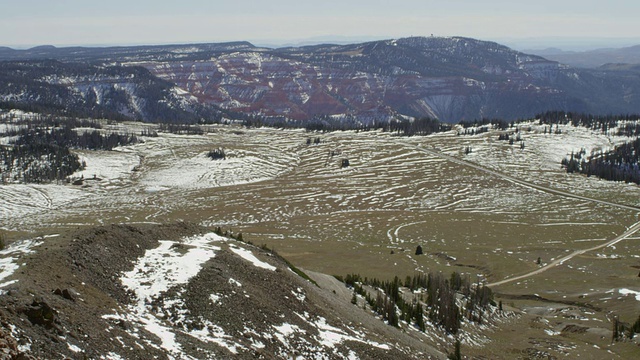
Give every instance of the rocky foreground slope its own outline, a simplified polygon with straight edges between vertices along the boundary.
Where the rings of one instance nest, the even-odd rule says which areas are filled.
[[[2,272],[0,276],[0,321],[4,358],[140,359],[235,358],[271,358],[364,359],[445,358],[443,354],[425,345],[410,334],[389,326],[349,302],[351,292],[333,278],[317,274],[313,275],[317,285],[297,275],[283,259],[270,252],[245,243],[211,233],[197,226],[180,223],[171,225],[116,225],[80,230],[74,233],[15,242],[2,251]]]

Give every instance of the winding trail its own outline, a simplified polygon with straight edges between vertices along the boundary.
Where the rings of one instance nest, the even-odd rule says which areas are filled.
[[[46,207],[48,209],[53,209],[53,201],[51,197],[44,191],[40,189],[34,188],[45,200],[47,204]]]
[[[423,152],[446,160],[461,165],[476,169],[521,186],[530,188],[556,195],[605,205],[633,211],[640,212],[640,207],[633,206],[615,203],[603,200],[591,198],[552,188],[536,184],[501,173],[446,154],[419,146],[413,146],[418,151]],[[560,265],[576,256],[592,251],[613,245],[629,237],[640,230],[640,220],[627,229],[624,233],[602,244],[587,249],[577,250],[550,263],[534,271],[491,283],[486,284],[488,287],[497,286],[531,277],[544,272],[556,266]]]
[[[387,235],[391,243],[396,245],[405,241],[402,241],[399,237],[399,231],[404,227],[411,226],[419,224],[426,223],[426,221],[421,221],[417,222],[402,224],[396,227],[392,228],[387,231]],[[393,234],[391,233],[394,228]]]
[[[589,248],[575,251],[561,258],[557,259],[546,265],[534,271],[525,274],[486,284],[488,286],[499,286],[507,283],[524,279],[541,273],[565,262],[576,256],[584,254],[584,253],[596,250],[613,245],[627,238],[639,230],[640,230],[640,221],[637,222],[629,228],[623,234],[603,244]]]

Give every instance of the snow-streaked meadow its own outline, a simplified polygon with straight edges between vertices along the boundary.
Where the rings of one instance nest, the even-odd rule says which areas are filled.
[[[475,279],[496,281],[538,269],[537,258],[543,265],[574,251],[613,239],[638,220],[636,211],[591,201],[563,196],[526,185],[531,184],[607,202],[640,206],[640,187],[565,173],[559,162],[574,150],[610,149],[627,138],[561,125],[561,134],[544,134],[541,125],[521,123],[520,130],[526,149],[497,140],[498,131],[469,136],[457,136],[455,131],[423,137],[402,138],[378,131],[360,132],[308,133],[302,130],[250,129],[212,125],[204,135],[178,135],[159,133],[159,137],[143,137],[144,142],[106,152],[78,152],[87,163],[87,169],[75,175],[88,179],[82,187],[65,184],[0,186],[0,226],[12,240],[87,225],[132,222],[164,222],[183,220],[240,232],[253,243],[270,245],[295,264],[311,270],[334,274],[361,273],[373,277],[402,276],[419,271],[468,272]],[[631,238],[598,251],[602,256],[588,253],[572,259],[541,275],[504,286],[510,289],[549,294],[562,288],[570,296],[581,293],[585,283],[594,289],[592,299],[611,288],[611,283],[634,292],[640,289],[622,278],[630,266],[637,265],[637,243]],[[130,123],[109,126],[121,133],[128,125],[135,133],[150,126]],[[226,160],[210,160],[207,152],[222,147],[227,155]],[[416,246],[421,244],[427,256],[413,257]],[[613,280],[592,276],[603,273],[620,277]],[[458,164],[436,154],[448,155],[463,162]],[[520,184],[498,175],[503,174],[524,181]],[[320,138],[320,144],[306,145],[308,139]],[[340,168],[341,159],[349,159],[350,167]],[[635,301],[631,295],[619,301]],[[465,147],[471,147],[472,153],[465,154]]]

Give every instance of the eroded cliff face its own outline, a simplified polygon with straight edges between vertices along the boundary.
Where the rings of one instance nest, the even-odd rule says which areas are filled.
[[[188,123],[196,122],[199,117],[194,110],[198,107],[197,100],[169,82],[157,78],[141,67],[125,67],[114,64],[108,65],[98,65],[82,63],[68,63],[55,60],[33,60],[0,62],[0,103],[8,104],[9,108],[15,107],[51,113],[82,117],[141,120],[151,122],[179,120]]]
[[[510,119],[527,118],[548,110],[561,110],[599,114],[640,112],[640,79],[637,69],[574,69],[538,56],[521,53],[495,43],[466,38],[413,37],[348,45],[323,45],[274,49],[256,47],[246,42],[237,43],[107,48],[39,48],[21,51],[0,50],[0,59],[53,58],[88,67],[82,74],[70,76],[67,64],[36,84],[69,89],[77,106],[103,106],[105,98],[110,111],[150,121],[159,121],[168,114],[168,121],[177,122],[183,117],[192,122],[220,115],[219,109],[250,115],[274,117],[305,121],[320,116],[329,116],[365,124],[389,119],[402,115],[417,117],[433,117],[449,122],[478,119],[484,117]],[[2,98],[9,101],[24,94],[9,78],[0,89]],[[128,78],[132,71],[121,68],[142,66],[162,80],[136,73],[136,78]],[[53,100],[56,105],[65,106],[73,102]]]
[[[143,62],[139,63],[161,78],[172,82],[201,101],[233,110],[271,116],[283,116],[298,120],[306,120],[318,115],[352,115],[366,123],[378,120],[387,120],[396,115],[429,116],[452,122],[486,116],[513,115],[511,99],[526,104],[547,102],[552,98],[556,106],[568,103],[562,91],[551,86],[566,68],[561,65],[536,56],[518,53],[497,44],[462,38],[410,38],[353,45],[338,46],[332,45],[270,50],[258,49],[217,54],[208,59]],[[543,108],[532,108],[526,113],[533,113]],[[516,116],[523,114],[522,103],[520,109]],[[507,105],[503,99],[509,98]]]

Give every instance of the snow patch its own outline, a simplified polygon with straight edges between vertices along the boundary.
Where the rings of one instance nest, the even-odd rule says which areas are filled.
[[[80,157],[80,161],[86,162],[86,168],[73,174],[71,177],[89,179],[98,178],[105,181],[123,181],[128,179],[131,175],[132,171],[139,163],[139,159],[137,155],[121,151],[115,150],[113,151],[78,151]]]
[[[213,304],[217,304],[221,302],[222,296],[218,294],[211,294],[209,298]]]
[[[195,329],[187,333],[188,334],[206,343],[211,342],[216,344],[227,349],[234,354],[238,354],[238,349],[245,349],[242,346],[231,341],[233,338],[225,333],[222,328],[202,318],[200,320],[203,325],[202,329]]]
[[[382,344],[372,341],[358,338],[348,335],[341,329],[332,326],[327,323],[325,318],[321,317],[314,323],[320,333],[319,337],[322,344],[327,347],[333,348],[337,345],[345,341],[354,341],[364,343],[374,347],[386,350],[391,350],[390,346],[386,344]]]
[[[298,287],[295,291],[293,289],[291,292],[294,296],[297,299],[302,302],[304,302],[306,298],[306,297],[302,288]]]
[[[118,354],[113,352],[109,352],[108,354],[104,355],[101,356],[100,359],[109,360],[126,360]]]
[[[102,318],[121,318],[142,324],[145,329],[161,338],[161,347],[177,358],[184,358],[181,346],[176,340],[174,331],[163,323],[152,311],[147,305],[172,287],[185,284],[194,276],[198,274],[204,263],[215,256],[215,251],[222,249],[211,243],[227,241],[227,239],[212,233],[185,238],[182,242],[160,241],[160,246],[146,251],[144,256],[137,261],[132,271],[122,274],[121,283],[135,294],[137,303],[129,307],[130,315],[107,315]]]
[[[14,273],[20,266],[18,262],[23,256],[34,252],[33,248],[34,248],[42,244],[41,238],[36,239],[32,239],[15,242],[11,244],[4,249],[0,251],[0,288],[3,288],[17,282],[19,280],[13,280],[1,283],[3,280],[13,275]]]
[[[617,291],[622,295],[634,295],[637,301],[640,301],[640,291],[636,291],[623,288],[622,288]]]
[[[251,251],[231,245],[230,247],[231,251],[238,255],[244,259],[252,263],[254,266],[272,271],[276,271],[276,267],[269,264],[256,258]]]
[[[200,271],[202,264],[215,256],[215,251],[220,250],[220,247],[209,245],[213,241],[226,241],[226,239],[211,233],[205,235],[189,238],[180,243],[171,241],[161,241],[158,248],[147,250],[144,256],[139,260],[132,271],[125,273],[121,279],[122,284],[135,292],[140,301],[148,300],[173,286],[185,283]]]

